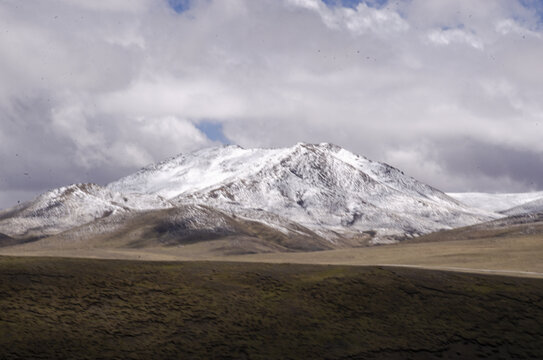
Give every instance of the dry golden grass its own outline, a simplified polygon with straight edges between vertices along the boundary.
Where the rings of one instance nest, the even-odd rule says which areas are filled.
[[[463,240],[443,241],[416,243],[403,243],[392,245],[311,252],[274,253],[239,255],[227,255],[232,248],[243,247],[243,239],[232,238],[202,242],[178,247],[154,247],[135,249],[109,248],[65,249],[54,249],[24,248],[13,247],[0,249],[0,254],[26,256],[53,256],[166,261],[179,260],[204,260],[283,263],[354,265],[375,265],[379,264],[402,265],[473,272],[492,272],[523,276],[543,276],[543,235],[525,235]]]

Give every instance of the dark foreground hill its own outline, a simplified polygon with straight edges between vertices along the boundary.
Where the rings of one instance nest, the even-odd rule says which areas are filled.
[[[178,263],[40,258],[20,258],[0,257],[0,359],[208,359],[212,358],[227,359],[446,359],[503,358],[534,359],[543,357],[543,280],[467,274],[400,268],[197,262]]]

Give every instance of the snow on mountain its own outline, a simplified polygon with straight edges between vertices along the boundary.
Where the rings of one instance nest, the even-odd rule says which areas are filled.
[[[501,212],[502,213],[508,216],[515,216],[519,215],[528,214],[526,215],[533,214],[543,212],[543,194],[542,197],[522,204],[511,208]]]
[[[236,146],[207,149],[181,155],[143,169],[136,173],[108,185],[109,190],[124,193],[141,193],[159,195],[176,204],[203,204],[246,217],[256,219],[273,226],[278,222],[259,218],[261,212],[275,214],[278,219],[289,219],[333,241],[339,237],[352,237],[363,233],[377,231],[379,240],[386,236],[415,235],[448,228],[467,225],[495,218],[495,214],[471,208],[462,204],[441,192],[412,178],[395,168],[354,154],[337,146],[325,143],[316,145],[300,143],[291,148],[273,149],[246,149]]]
[[[538,199],[543,199],[543,192],[513,193],[506,193],[496,194],[472,192],[470,193],[448,193],[448,195],[463,203],[473,207],[492,212],[500,212],[506,214],[509,209],[523,205]],[[520,207],[518,210],[521,211]]]
[[[191,193],[213,187],[222,183],[227,183],[236,179],[241,179],[257,172],[268,164],[276,162],[288,153],[288,149],[246,149],[233,145],[206,149],[178,156],[143,169],[134,174],[121,179],[108,185],[107,188],[116,191],[128,193],[140,193],[157,194],[166,198],[170,199],[185,193]]]
[[[5,211],[0,214],[0,231],[8,236],[27,237],[50,235],[120,212],[173,207],[169,202],[157,195],[141,194],[133,194],[127,195],[112,191],[95,184],[77,184],[52,190],[41,195],[33,201]]]

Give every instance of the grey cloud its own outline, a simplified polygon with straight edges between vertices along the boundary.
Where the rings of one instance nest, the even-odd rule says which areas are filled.
[[[486,143],[471,139],[462,139],[455,141],[448,141],[436,150],[438,159],[444,164],[449,172],[468,179],[475,179],[480,178],[493,179],[492,183],[486,184],[490,191],[504,191],[534,189],[543,189],[543,154],[531,151],[514,149],[494,144]],[[501,178],[502,184],[498,183]]]
[[[543,54],[543,33],[538,8],[528,2],[497,0],[481,2],[462,0],[388,2],[378,7],[361,4],[352,8],[328,7],[318,0],[238,0],[192,1],[189,10],[177,15],[165,1],[56,1],[0,2],[0,142],[0,207],[10,206],[15,197],[29,197],[48,188],[83,181],[105,183],[150,163],[181,152],[215,144],[196,125],[209,120],[220,125],[228,139],[243,146],[287,146],[300,141],[317,142],[330,141],[376,160],[386,161],[443,190],[517,191],[543,188],[537,160],[543,153],[542,133],[543,121],[543,68],[539,65]],[[475,161],[487,164],[477,169]]]
[[[540,152],[513,148],[506,145],[491,143],[468,137],[451,137],[439,139],[420,139],[419,143],[389,148],[383,152],[385,161],[404,170],[409,174],[436,187],[452,192],[473,191],[502,192],[512,192],[533,191],[543,188],[543,156]]]

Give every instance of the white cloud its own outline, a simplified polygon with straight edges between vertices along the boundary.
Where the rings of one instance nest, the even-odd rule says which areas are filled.
[[[484,48],[484,45],[480,39],[473,35],[465,31],[458,29],[450,29],[446,30],[434,30],[430,31],[428,35],[428,39],[433,43],[440,45],[448,45],[452,43],[464,43],[476,49],[481,50]]]
[[[245,110],[244,96],[238,94],[228,85],[217,81],[189,78],[184,80],[180,79],[157,78],[150,80],[140,80],[122,90],[111,93],[104,93],[96,100],[101,111],[134,116],[158,116],[179,114],[189,118],[204,118],[208,117],[223,119],[238,115]]]
[[[355,35],[361,35],[368,32],[372,32],[378,35],[390,35],[395,33],[407,31],[409,29],[409,25],[397,12],[386,9],[379,9],[371,7],[363,2],[359,3],[354,9],[339,6],[332,9],[319,0],[287,0],[290,4],[314,11],[319,14],[325,24],[331,29],[339,30],[345,29]]]
[[[145,10],[151,5],[151,0],[100,0],[96,1],[90,0],[56,0],[68,6],[79,7],[86,10],[90,10],[98,12],[141,12]]]

